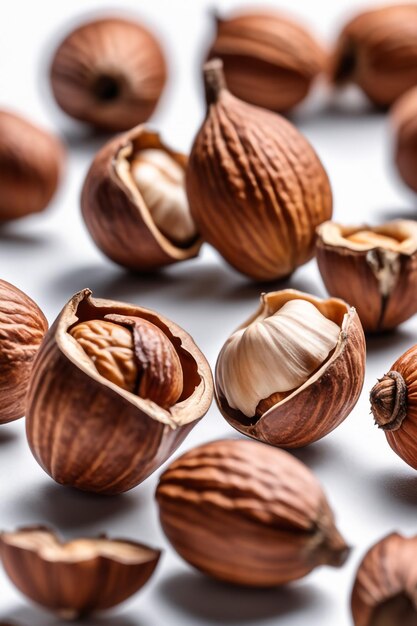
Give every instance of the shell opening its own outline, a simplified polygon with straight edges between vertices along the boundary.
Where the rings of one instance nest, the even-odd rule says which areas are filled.
[[[121,84],[119,79],[114,76],[107,74],[100,74],[94,82],[92,90],[94,95],[99,102],[104,103],[110,103],[116,100],[120,97],[122,90]]]
[[[370,625],[371,626],[391,626],[394,624],[401,624],[401,626],[417,626],[417,612],[415,607],[409,596],[404,593],[401,593],[385,601],[375,608]]]

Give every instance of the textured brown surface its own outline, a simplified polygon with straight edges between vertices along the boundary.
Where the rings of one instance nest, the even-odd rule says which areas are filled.
[[[58,139],[46,131],[34,125],[25,119],[8,111],[0,111],[0,222],[21,218],[29,214],[40,212],[46,208],[56,191],[64,164],[64,148]]]
[[[381,419],[381,408],[375,403],[381,396],[381,382],[377,383],[371,393],[371,406],[376,422],[384,431],[388,442],[392,449],[407,463],[417,470],[417,344],[404,353],[391,367],[388,376],[394,372],[400,375],[406,386],[405,397],[399,385],[391,385],[388,389],[392,396],[392,401],[390,405],[393,409],[392,420],[388,419],[385,412]],[[384,393],[384,403],[386,407],[389,402],[389,397]],[[388,426],[392,421],[392,429]],[[399,407],[397,400],[401,402]],[[396,419],[399,415],[402,419]]]
[[[417,626],[417,537],[405,538],[395,532],[380,541],[370,549],[364,558],[358,570],[353,588],[351,602],[353,620],[355,626]]]
[[[137,559],[136,563],[131,560],[127,563],[121,558],[107,556],[99,554],[93,557],[69,561],[61,559],[52,560],[40,550],[22,548],[15,545],[9,538],[14,534],[4,533],[0,536],[0,552],[4,568],[10,579],[23,594],[35,602],[56,613],[62,618],[71,619],[87,615],[93,612],[108,609],[122,602],[138,591],[150,578],[159,560],[160,552],[140,544],[123,540],[111,540],[123,544],[129,544],[139,549],[143,548],[143,553],[147,555]],[[27,533],[27,528],[21,530]],[[93,543],[95,539],[87,540]],[[55,536],[51,530],[50,535]]]
[[[417,312],[417,238],[414,251],[405,253],[401,252],[394,253],[378,245],[370,245],[367,249],[359,250],[352,249],[347,241],[334,245],[324,240],[322,234],[325,224],[318,228],[316,252],[319,269],[327,290],[332,296],[344,299],[356,308],[365,332],[375,332],[392,329],[408,319]],[[390,278],[388,291],[384,287],[385,279],[377,274],[385,266]],[[408,221],[399,219],[398,223],[407,225]]]
[[[198,254],[202,241],[199,237],[184,247],[178,247],[163,236],[156,226],[138,190],[135,192],[128,188],[116,171],[116,161],[121,152],[127,149],[131,153],[129,157],[137,150],[151,148],[164,150],[185,169],[187,160],[185,156],[171,150],[163,144],[157,134],[147,131],[142,125],[108,142],[97,154],[89,171],[83,187],[81,203],[83,216],[90,234],[100,249],[110,258],[118,264],[137,271],[148,271],[194,257]]]
[[[192,565],[213,577],[236,584],[260,587],[276,586],[304,576],[317,566],[323,564],[342,566],[348,552],[347,546],[335,527],[333,515],[319,483],[307,467],[287,453],[255,442],[230,440],[212,442],[195,448],[172,463],[162,475],[156,493],[162,526],[169,540],[181,556]]]
[[[320,439],[336,428],[349,415],[359,398],[364,382],[366,348],[363,330],[356,311],[341,300],[335,299],[323,300],[295,290],[285,290],[280,292],[271,292],[262,297],[260,309],[239,328],[244,328],[257,317],[272,314],[287,301],[296,298],[301,298],[313,303],[326,316],[341,325],[339,341],[330,359],[300,387],[262,415],[249,419],[240,412],[229,407],[216,377],[216,401],[223,416],[231,425],[243,434],[276,446],[291,448],[303,447]]]
[[[207,412],[212,400],[212,378],[209,365],[188,334],[172,322],[154,312],[140,307],[107,300],[92,299],[88,289],[75,296],[65,307],[44,340],[33,370],[29,393],[27,419],[27,435],[32,452],[39,463],[57,482],[84,490],[111,494],[123,492],[135,486],[146,478],[171,455],[202,416]],[[91,365],[83,361],[78,350],[84,353],[67,331],[72,324],[90,319],[100,319],[109,314],[143,317],[161,328],[174,345],[182,365],[184,390],[179,402],[168,411],[119,388],[95,372]]]
[[[250,277],[259,280],[271,280],[291,274],[295,268],[309,260],[313,253],[316,226],[331,216],[332,200],[330,185],[326,174],[313,148],[294,126],[278,115],[247,104],[235,98],[222,85],[221,68],[213,61],[206,66],[207,116],[194,142],[187,172],[187,190],[192,215],[204,239],[211,243],[233,267]]]
[[[394,133],[394,156],[396,167],[404,182],[417,193],[417,87],[410,90],[399,99],[394,108],[391,115],[391,121]]]
[[[118,18],[107,18],[83,24],[67,36],[55,52],[50,71],[52,89],[57,102],[62,109],[72,117],[110,131],[119,131],[126,130],[149,119],[157,105],[166,80],[166,65],[159,43],[151,33],[138,23]]]
[[[216,18],[217,33],[207,57],[222,59],[228,87],[235,96],[249,103],[276,111],[285,111],[302,101],[307,95],[314,80],[323,69],[325,58],[325,53],[309,32],[300,25],[277,12],[258,12],[233,15],[227,19]]]
[[[349,22],[342,31],[337,42],[331,63],[331,73],[333,81],[337,84],[355,82],[376,105],[385,107],[390,105],[411,87],[417,84],[417,6],[414,2],[404,5],[394,5],[370,10],[360,14]]]
[[[0,424],[15,420],[23,416],[26,408],[26,397],[30,374],[34,359],[44,336],[48,328],[47,320],[37,305],[25,294],[17,288],[6,281],[0,280],[0,420]]]

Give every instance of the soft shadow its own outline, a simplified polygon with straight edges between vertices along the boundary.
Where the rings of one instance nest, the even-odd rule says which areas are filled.
[[[321,440],[302,448],[287,450],[288,452],[308,466],[314,468],[324,465],[336,458],[340,462],[340,451],[336,451],[335,447],[330,444],[329,441],[325,441]]]
[[[68,621],[62,620],[51,614],[33,605],[31,607],[21,606],[12,611],[4,618],[5,622],[0,622],[0,626],[6,625],[13,626],[68,626]],[[72,624],[81,624],[84,626],[142,626],[142,622],[135,618],[130,617],[126,615],[117,616],[114,612],[101,616],[94,616],[71,621]]]
[[[379,472],[373,475],[371,479],[377,489],[385,499],[390,498],[394,504],[399,502],[406,505],[413,507],[417,506],[417,477],[410,468],[409,474],[404,471],[392,472],[394,471]]]
[[[138,495],[125,494],[120,496],[102,496],[86,493],[52,483],[47,483],[37,489],[33,489],[23,497],[16,501],[14,514],[17,519],[28,520],[32,523],[43,523],[65,530],[97,523],[102,523],[107,520],[118,517],[140,506]]]
[[[185,572],[174,574],[163,580],[158,590],[161,595],[168,603],[193,616],[218,624],[241,624],[274,617],[281,617],[319,604],[323,604],[325,600],[312,586],[305,584],[300,586],[260,590],[248,588],[239,588],[212,580],[198,573]]]
[[[401,328],[398,328],[384,333],[370,334],[366,335],[366,343],[368,354],[374,356],[385,353],[390,348],[394,346],[399,355],[411,346],[417,342],[417,336],[413,333]]]
[[[42,248],[51,243],[51,238],[45,234],[24,232],[18,231],[14,225],[6,225],[0,223],[0,244],[2,248],[9,245],[14,248],[19,247],[26,248]]]
[[[397,209],[392,208],[382,209],[378,212],[379,220],[381,222],[389,221],[399,219],[410,220],[414,221],[417,220],[417,206],[411,207],[407,208],[408,209],[403,208]]]
[[[16,432],[7,429],[7,425],[4,425],[0,427],[0,446],[3,446],[12,443],[18,439],[18,436]]]

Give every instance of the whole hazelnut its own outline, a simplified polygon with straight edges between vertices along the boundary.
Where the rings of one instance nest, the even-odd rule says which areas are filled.
[[[48,323],[43,313],[33,300],[15,286],[1,279],[0,282],[0,425],[20,418],[25,414],[26,406],[26,398],[33,362],[43,338],[48,328]]]
[[[51,65],[50,76],[53,93],[58,104],[67,114],[78,120],[86,122],[98,128],[110,131],[123,131],[148,120],[157,105],[165,84],[167,71],[163,54],[160,45],[152,33],[135,21],[113,17],[100,19],[83,24],[74,30],[65,38],[56,51]]]
[[[48,206],[57,189],[62,171],[64,159],[64,149],[60,141],[50,133],[38,127],[15,113],[2,110],[0,114],[0,222],[18,219],[33,213],[41,212]]]
[[[35,458],[47,473],[58,483],[97,493],[116,494],[129,490],[144,480],[168,458],[207,411],[212,401],[212,377],[208,363],[188,334],[172,322],[155,312],[141,307],[108,300],[93,299],[87,289],[74,296],[65,307],[46,336],[34,365],[30,383],[26,424],[28,441]]]
[[[413,191],[417,193],[417,104],[417,87],[405,93],[396,103],[392,110],[391,117],[391,125],[393,130],[394,152],[395,165],[402,179]]]

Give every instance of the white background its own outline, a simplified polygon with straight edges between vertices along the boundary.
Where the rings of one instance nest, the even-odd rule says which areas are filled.
[[[140,17],[160,34],[170,62],[170,83],[151,126],[161,130],[167,141],[187,151],[204,114],[198,70],[212,26],[208,12],[213,0],[169,0],[104,2],[92,0],[0,2],[0,105],[14,108],[61,134],[69,145],[68,169],[61,190],[48,212],[0,229],[0,275],[32,295],[52,321],[72,294],[85,286],[93,289],[95,295],[134,302],[157,309],[180,324],[192,334],[213,365],[221,345],[233,329],[256,308],[260,288],[226,267],[207,246],[199,259],[149,277],[133,276],[107,261],[94,247],[80,219],[78,198],[83,178],[93,155],[102,140],[92,139],[57,112],[49,97],[45,76],[49,57],[55,41],[75,18],[99,7],[123,7]],[[346,422],[324,440],[295,454],[318,473],[336,513],[340,528],[355,550],[343,570],[319,569],[303,581],[284,589],[265,591],[240,590],[214,582],[193,571],[177,557],[165,541],[159,526],[153,496],[158,473],[130,493],[116,498],[100,498],[58,487],[37,465],[26,446],[23,420],[0,429],[0,527],[9,530],[25,524],[44,523],[57,527],[65,537],[103,532],[144,541],[166,549],[156,575],[145,589],[111,615],[88,620],[89,624],[124,626],[270,624],[292,626],[345,626],[351,623],[348,606],[350,590],[359,559],[373,542],[395,528],[408,534],[416,532],[417,476],[393,453],[369,416],[368,393],[375,381],[417,337],[417,318],[390,335],[370,339],[366,380],[361,399]],[[392,169],[387,118],[369,111],[354,93],[332,101],[324,88],[296,118],[296,122],[313,143],[328,170],[334,190],[336,220],[348,222],[381,221],[397,217],[415,217],[416,199],[401,185]],[[346,0],[286,1],[274,5],[288,8],[316,30],[325,42],[332,42],[342,21],[361,3]],[[20,625],[49,626],[59,623],[55,618],[28,604],[0,572],[0,618]],[[182,446],[182,451],[203,441],[234,434],[214,406]],[[314,262],[296,272],[288,285],[320,295],[326,295]],[[241,3],[230,0],[216,3],[223,12]]]

